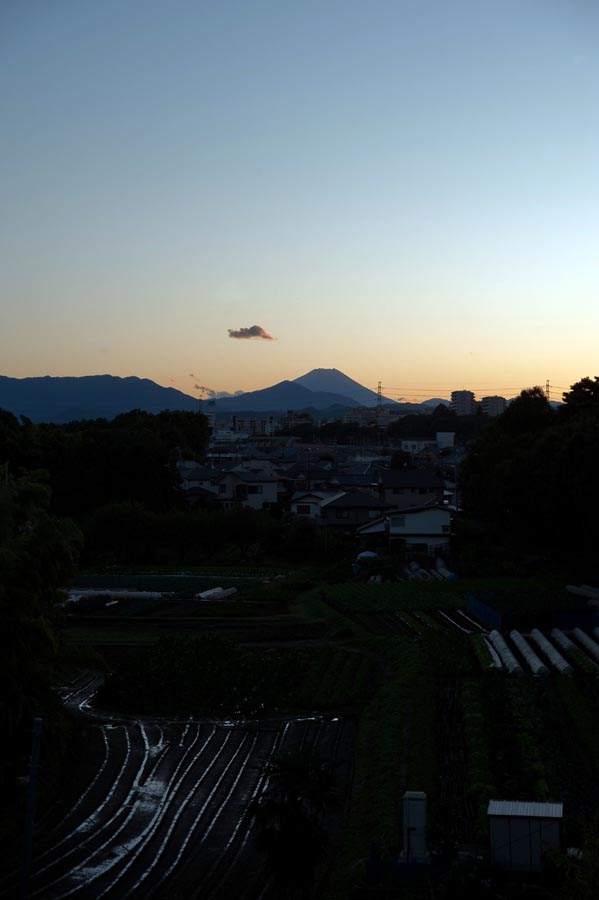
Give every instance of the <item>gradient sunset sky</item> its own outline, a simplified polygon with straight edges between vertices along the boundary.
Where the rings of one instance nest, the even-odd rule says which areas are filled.
[[[336,367],[374,390],[380,380],[389,396],[422,399],[462,388],[509,396],[549,378],[555,400],[574,380],[599,373],[599,6],[595,0],[293,0],[213,0],[3,0],[0,6],[1,225],[0,374],[12,376],[101,374],[138,375],[193,393],[194,381],[218,390],[254,390],[318,367]],[[276,340],[244,335],[257,324]]]

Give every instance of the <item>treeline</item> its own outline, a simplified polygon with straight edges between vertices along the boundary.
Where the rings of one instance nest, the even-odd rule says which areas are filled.
[[[19,420],[11,413],[0,409],[0,464],[15,475],[25,471],[45,470],[51,491],[51,511],[57,515],[80,518],[102,505],[113,502],[135,501],[154,511],[164,511],[181,503],[176,463],[180,455],[193,459],[202,459],[209,437],[207,417],[196,413],[168,411],[153,415],[136,409],[112,419],[75,421],[66,425],[32,423],[24,416]]]
[[[327,559],[343,550],[343,539],[327,535],[310,521],[287,522],[269,514],[246,509],[227,512],[187,509],[179,486],[176,463],[179,456],[202,458],[209,434],[205,417],[191,413],[164,413],[154,416],[136,410],[113,420],[74,422],[68,425],[39,425],[0,410],[0,682],[0,725],[4,739],[0,753],[0,806],[14,812],[14,793],[18,777],[26,774],[33,716],[43,717],[43,746],[57,764],[68,741],[69,725],[51,686],[63,666],[73,662],[72,653],[61,639],[62,589],[72,580],[78,560],[97,563],[202,563],[261,562],[266,556],[305,561]]]
[[[67,425],[34,424],[0,409],[0,691],[0,728],[4,738],[0,752],[0,793],[13,817],[16,778],[26,774],[33,716],[43,717],[43,753],[51,747],[51,759],[57,762],[67,744],[68,723],[51,685],[61,667],[72,661],[72,652],[63,644],[60,631],[62,590],[70,581],[83,551],[85,533],[90,534],[90,522],[97,529],[103,516],[95,517],[101,506],[111,502],[143,510],[148,517],[165,515],[182,503],[176,469],[178,454],[200,458],[208,440],[208,426],[204,416],[188,413],[163,413],[155,417],[137,410],[112,420],[74,422]],[[124,542],[125,512],[121,523],[113,516],[114,541]]]
[[[51,678],[64,657],[58,629],[60,590],[71,579],[82,542],[82,534],[72,521],[58,520],[49,514],[50,494],[47,484],[30,474],[15,478],[5,470],[0,483],[0,674],[0,727],[3,737],[0,749],[0,794],[14,812],[13,796],[16,776],[25,774],[27,757],[31,744],[32,716],[44,717],[44,743],[52,743],[59,753],[63,733],[59,703],[51,690]]]
[[[131,652],[107,681],[97,696],[98,705],[126,713],[171,715],[175,714],[209,715],[256,715],[267,711],[271,712],[297,704],[302,682],[308,668],[308,658],[300,649],[270,650],[266,655],[262,649],[243,647],[236,642],[213,635],[189,638],[163,637],[156,643]]]
[[[6,478],[34,472],[37,483],[46,485],[48,512],[74,520],[82,533],[81,563],[88,564],[208,564],[255,563],[279,558],[287,560],[323,560],[343,552],[345,540],[335,535],[327,535],[310,520],[286,521],[279,514],[242,508],[225,512],[219,509],[189,509],[182,494],[176,463],[179,457],[202,459],[209,437],[207,419],[200,413],[166,412],[154,415],[136,410],[110,420],[77,421],[67,425],[35,424],[0,410],[0,465]]]
[[[292,427],[285,433],[308,441],[327,443],[368,445],[393,444],[402,439],[416,436],[434,439],[437,432],[455,432],[457,439],[464,441],[470,440],[480,434],[488,424],[489,419],[481,413],[470,416],[458,416],[443,404],[439,404],[430,415],[408,414],[386,426],[382,418],[380,427],[364,426],[340,421],[334,421],[319,425],[315,423],[303,423]],[[376,422],[376,409],[372,409],[373,422]]]
[[[215,509],[173,509],[163,512],[155,512],[138,503],[126,502],[101,506],[83,520],[82,527],[85,537],[82,563],[106,565],[133,563],[182,565],[251,564],[258,565],[280,559],[301,562],[330,560],[354,551],[353,540],[342,535],[328,533],[314,522],[303,518],[290,520],[275,513],[244,508],[226,511]]]
[[[479,437],[461,468],[460,487],[464,515],[461,524],[459,544],[462,563],[467,568],[496,570],[498,563],[528,558],[536,566],[573,559],[592,567],[599,539],[599,518],[596,511],[599,498],[599,378],[586,377],[565,393],[563,407],[554,410],[540,387],[525,390]]]

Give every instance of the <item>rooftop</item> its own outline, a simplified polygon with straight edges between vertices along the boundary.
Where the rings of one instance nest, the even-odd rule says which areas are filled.
[[[535,818],[550,818],[561,819],[563,816],[563,803],[551,803],[520,801],[494,800],[490,800],[487,812],[488,816],[497,816]]]

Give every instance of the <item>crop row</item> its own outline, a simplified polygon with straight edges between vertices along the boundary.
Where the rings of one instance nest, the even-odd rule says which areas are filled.
[[[391,609],[351,610],[346,610],[335,601],[331,601],[334,609],[342,611],[352,622],[365,632],[379,636],[388,636],[399,635],[416,636],[426,634],[427,632],[454,631],[464,634],[469,634],[482,629],[474,621],[469,619],[460,609],[445,610],[441,609],[430,609],[427,613],[421,610],[407,609],[395,610]]]
[[[494,631],[489,636],[476,634],[470,636],[471,647],[482,669],[505,668],[509,673],[520,675],[530,670],[535,674],[548,674],[551,666],[566,675],[572,674],[572,667],[568,660],[573,663],[577,670],[587,675],[599,675],[599,668],[592,658],[593,652],[599,660],[599,646],[578,628],[573,632],[574,641],[556,628],[551,634],[552,641],[537,629],[533,629],[530,636],[523,635],[516,631],[504,635]],[[550,668],[545,664],[544,659],[550,663]]]
[[[462,717],[464,737],[466,748],[466,769],[467,791],[475,806],[475,832],[479,840],[485,834],[486,824],[486,810],[488,801],[495,793],[494,778],[490,768],[489,739],[484,699],[480,682],[470,679],[463,682],[461,693]]]
[[[396,851],[400,841],[399,832],[402,792],[408,789],[424,790],[431,796],[436,791],[437,776],[434,716],[434,695],[428,658],[412,640],[400,637],[392,639],[373,639],[371,647],[383,660],[384,674],[359,720],[355,762],[354,786],[350,815],[345,830],[345,841],[332,878],[333,887],[327,897],[336,900],[347,897],[355,884],[356,875],[362,872],[363,860],[373,840],[380,839],[384,853]]]
[[[103,745],[93,777],[81,788],[78,798],[37,835],[30,894],[31,898],[78,898],[159,897],[174,890],[175,896],[227,898],[252,887],[257,896],[263,875],[264,857],[256,851],[251,821],[246,814],[248,804],[268,787],[268,762],[275,754],[299,752],[304,756],[326,759],[336,770],[341,797],[347,789],[354,727],[338,719],[312,717],[275,723],[218,724],[212,723],[125,722],[100,725]],[[0,881],[0,895],[8,897],[16,893],[16,872]]]
[[[434,583],[430,584],[416,583],[412,584],[398,583],[371,584],[353,583],[338,584],[328,590],[331,599],[341,608],[347,611],[390,610],[408,610],[412,609],[427,610],[441,607],[449,609],[464,605],[464,592],[456,583]]]
[[[368,700],[370,686],[376,666],[371,659],[359,652],[340,648],[332,650],[328,648],[320,651],[311,663],[307,675],[297,696],[297,704],[306,708],[331,709],[360,705]]]

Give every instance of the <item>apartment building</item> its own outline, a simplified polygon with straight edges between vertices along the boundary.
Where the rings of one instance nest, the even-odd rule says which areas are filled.
[[[490,417],[494,417],[500,415],[505,411],[507,402],[505,397],[495,395],[482,398],[482,408],[483,414]]]
[[[476,406],[475,396],[473,392],[467,390],[451,391],[451,409],[459,416],[463,416],[474,415],[476,412]]]

